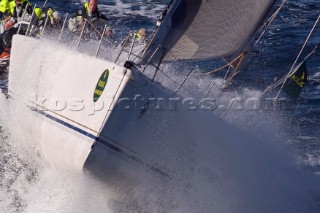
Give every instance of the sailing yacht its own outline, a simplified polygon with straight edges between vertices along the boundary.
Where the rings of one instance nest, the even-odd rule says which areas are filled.
[[[179,126],[186,123],[187,116],[177,120],[176,116],[184,113],[171,106],[167,110],[160,109],[159,102],[164,99],[169,100],[173,97],[171,90],[154,81],[160,66],[165,63],[176,61],[203,61],[240,54],[248,43],[274,4],[276,0],[203,0],[199,1],[189,0],[171,0],[164,11],[145,47],[133,58],[134,40],[128,45],[132,51],[120,50],[118,57],[114,61],[104,60],[75,51],[56,42],[19,35],[14,36],[12,45],[8,88],[11,113],[17,129],[20,129],[25,140],[31,141],[38,146],[43,156],[49,161],[59,164],[64,163],[82,169],[91,151],[97,147],[103,147],[139,164],[143,165],[162,176],[169,176],[168,168],[164,168],[167,162],[180,162],[184,157],[184,149],[177,149],[173,147],[185,147],[189,144],[184,144],[191,136],[182,129],[167,138],[163,130],[172,131],[169,127]],[[160,120],[165,122],[163,129],[153,123]],[[153,70],[152,75],[145,75],[146,68]],[[176,106],[178,107],[183,104],[178,102]],[[176,150],[171,152],[167,150]]]

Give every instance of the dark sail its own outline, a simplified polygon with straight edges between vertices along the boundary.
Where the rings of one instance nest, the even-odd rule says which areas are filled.
[[[307,66],[305,61],[299,65],[296,69],[296,72],[289,77],[286,81],[283,88],[283,91],[293,98],[298,98],[301,93],[302,90],[307,83],[307,76],[308,78],[307,71]]]

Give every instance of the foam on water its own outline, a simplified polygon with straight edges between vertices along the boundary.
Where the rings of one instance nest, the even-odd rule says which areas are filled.
[[[129,4],[125,2],[121,1],[116,1],[111,5],[102,5],[101,4],[100,9],[108,14],[108,17],[120,17],[124,19],[127,18],[132,18],[136,19],[139,17],[147,17],[151,19],[155,19],[159,18],[159,14],[163,11],[164,5],[156,2],[136,1]]]
[[[0,97],[0,102],[2,107],[0,121],[1,126],[5,126],[1,130],[1,147],[0,152],[1,156],[0,161],[1,168],[0,173],[1,178],[0,185],[0,208],[6,212],[87,212],[89,211],[98,212],[102,209],[108,209],[108,202],[104,201],[111,199],[115,199],[116,195],[102,182],[98,180],[93,176],[78,170],[78,168],[70,169],[70,167],[64,167],[69,163],[61,164],[62,160],[67,158],[63,157],[60,160],[59,166],[55,166],[57,162],[49,162],[43,158],[43,153],[39,146],[38,136],[27,133],[22,131],[16,127],[21,115],[29,115],[20,111],[24,109],[12,104],[1,92]],[[37,125],[33,122],[32,125]]]
[[[316,72],[318,73],[313,74],[315,75],[309,76],[308,80],[310,80],[310,83],[314,83],[319,84],[320,82],[320,72]]]

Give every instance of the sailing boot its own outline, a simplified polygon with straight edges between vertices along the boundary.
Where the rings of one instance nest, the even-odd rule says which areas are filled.
[[[10,49],[9,48],[5,48],[1,55],[0,56],[0,61],[6,61],[10,59]]]

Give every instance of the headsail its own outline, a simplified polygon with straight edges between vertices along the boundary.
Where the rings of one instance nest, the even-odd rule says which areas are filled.
[[[206,60],[231,55],[241,49],[247,42],[256,30],[268,11],[276,0],[183,0],[176,0],[170,9],[167,16],[160,27],[145,53],[144,58],[150,58],[156,49],[162,53],[164,48],[166,51],[163,61],[196,60]]]

